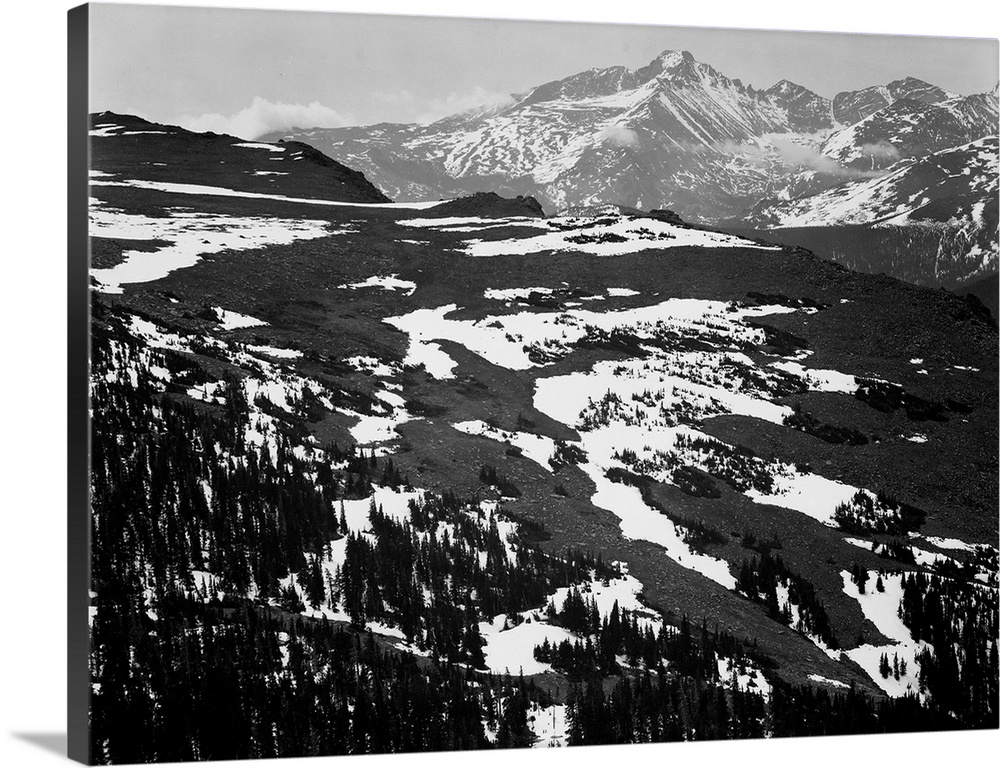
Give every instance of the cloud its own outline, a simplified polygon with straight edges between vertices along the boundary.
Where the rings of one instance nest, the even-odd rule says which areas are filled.
[[[428,124],[449,116],[469,111],[488,112],[514,103],[514,98],[509,94],[487,90],[479,85],[469,91],[460,93],[455,91],[443,97],[422,99],[406,89],[393,92],[373,92],[372,100],[390,108],[396,116],[395,121]]]
[[[228,134],[247,139],[255,139],[271,131],[285,131],[294,127],[309,128],[323,128],[338,127],[350,124],[350,120],[334,110],[315,101],[307,105],[272,102],[256,96],[250,106],[230,116],[214,113],[198,115],[185,115],[177,119],[177,124],[192,131],[201,132],[209,131]]]
[[[797,142],[783,134],[767,134],[762,137],[766,145],[728,141],[717,144],[716,149],[727,154],[740,154],[757,161],[763,166],[773,161],[775,152],[782,162],[788,165],[804,167],[823,174],[850,179],[872,178],[884,175],[884,170],[863,170],[843,166],[833,158],[821,153],[816,146]],[[898,150],[885,142],[859,146],[863,155],[872,156],[878,161],[894,161],[900,157]]]
[[[859,147],[863,154],[869,155],[878,160],[897,161],[900,157],[900,153],[896,148],[884,141],[881,141],[875,144],[864,144]]]
[[[623,125],[610,125],[600,131],[597,138],[603,143],[607,143],[617,147],[624,147],[635,146],[638,142],[638,136],[635,131]]]

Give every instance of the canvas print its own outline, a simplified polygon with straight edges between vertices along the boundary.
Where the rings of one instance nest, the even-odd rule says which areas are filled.
[[[85,761],[107,764],[983,729],[998,728],[998,102],[997,41],[102,4],[82,8],[87,22],[88,270],[88,525],[85,648]]]

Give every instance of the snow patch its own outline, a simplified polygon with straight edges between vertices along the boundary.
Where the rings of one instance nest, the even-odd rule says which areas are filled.
[[[816,674],[810,674],[807,679],[826,685],[838,688],[845,688],[849,689],[850,685],[847,683],[829,678]]]
[[[271,144],[254,142],[241,142],[231,145],[237,147],[267,150],[273,152],[284,152],[286,148],[284,147]]]
[[[412,281],[399,279],[396,274],[381,276],[377,275],[369,276],[366,280],[354,283],[339,285],[338,288],[343,289],[355,289],[378,288],[388,291],[402,290],[408,295],[412,295],[416,289],[416,283]]]
[[[454,428],[467,434],[481,436],[509,444],[521,449],[523,455],[547,470],[552,471],[548,459],[554,454],[555,444],[551,438],[521,431],[511,432],[494,427],[482,421],[469,421],[452,424]]]
[[[247,345],[247,350],[255,354],[262,354],[271,357],[281,359],[296,359],[302,357],[302,352],[298,350],[283,348],[279,348],[263,345]]]
[[[440,205],[442,201],[396,203],[368,203],[307,198],[299,198],[267,193],[248,192],[207,185],[139,180],[92,182],[110,186],[120,186],[137,188],[174,194],[183,194],[247,198],[306,204],[346,207],[387,209],[425,209]]]
[[[234,330],[242,328],[264,326],[268,324],[264,321],[256,318],[219,307],[212,307],[219,319],[220,324],[224,330]]]
[[[617,256],[644,251],[685,246],[716,247],[737,247],[770,250],[781,249],[774,246],[763,246],[735,236],[683,227],[654,219],[619,215],[595,217],[558,217],[547,220],[553,231],[531,237],[496,240],[467,240],[465,250],[468,255],[476,257],[492,257],[508,255],[520,255],[550,251],[574,252],[605,256]]]

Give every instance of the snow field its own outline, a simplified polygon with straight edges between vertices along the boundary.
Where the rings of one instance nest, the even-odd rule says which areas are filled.
[[[526,675],[552,671],[550,664],[534,660],[533,649],[547,641],[556,646],[564,640],[576,642],[580,637],[560,627],[549,624],[544,620],[544,607],[523,612],[517,617],[522,623],[515,624],[511,617],[502,614],[479,624],[480,633],[486,642],[484,653],[488,668],[495,673],[509,672],[515,675],[521,670]],[[660,617],[640,602],[638,596],[644,587],[639,580],[629,575],[624,564],[618,563],[623,576],[603,581],[592,578],[589,582],[575,585],[585,600],[594,600],[603,619],[609,617],[617,601],[619,610],[634,612],[641,626],[651,626],[656,632],[662,624]],[[561,609],[570,591],[569,586],[555,590],[550,598],[557,610]]]
[[[834,527],[833,516],[838,505],[848,502],[860,489],[816,474],[799,472],[791,465],[776,463],[774,467],[775,488],[771,493],[762,493],[753,488],[744,492],[755,503],[768,504],[800,512],[828,526]],[[865,491],[866,495],[874,497],[870,492]]]
[[[711,401],[699,400],[706,392],[686,381],[633,375],[648,361],[625,363],[598,362],[590,371],[540,379],[536,383],[535,407],[568,426],[579,426],[581,413],[609,392],[615,393],[628,408],[630,423],[619,421],[581,433],[581,444],[596,464],[590,471],[597,473],[619,463],[612,458],[623,448],[631,449],[640,460],[657,463],[657,453],[662,452],[680,458],[681,463],[704,467],[703,455],[694,451],[684,451],[675,445],[677,437],[706,437],[688,427],[673,427],[658,415],[662,406],[669,413],[677,408],[682,398],[701,406],[700,415],[727,413],[752,416],[780,424],[783,416],[791,411],[787,407],[722,388],[710,392]],[[775,481],[773,491],[766,494],[751,488],[744,493],[755,502],[770,504],[803,513],[830,526],[836,507],[851,498],[859,489],[815,474],[799,472],[794,466],[771,461],[765,466]],[[652,407],[634,400],[633,396],[661,386],[664,393]],[[656,478],[662,482],[671,482],[669,474],[661,474]],[[670,538],[661,531],[658,537],[663,542]],[[655,517],[645,521],[651,525]]]
[[[975,550],[975,546],[957,538],[948,538],[929,536],[921,536],[923,540],[933,545],[944,549],[971,552]]]
[[[749,662],[736,663],[732,659],[717,657],[717,663],[719,675],[722,682],[737,690],[745,692],[749,691],[759,693],[766,699],[770,698],[772,687],[763,675],[762,671]]]
[[[874,682],[890,696],[896,697],[919,692],[917,652],[930,647],[926,642],[914,642],[909,630],[899,617],[898,610],[903,594],[901,574],[883,575],[884,592],[878,592],[875,585],[879,572],[871,570],[864,595],[860,593],[858,586],[854,584],[848,571],[842,571],[843,592],[858,601],[864,615],[893,643],[878,646],[867,643],[843,653],[860,665]],[[879,670],[880,659],[883,653],[887,654],[891,663],[895,655],[907,664],[907,673],[896,680],[892,673],[884,679]]]
[[[513,226],[524,226],[546,228],[547,226],[544,220],[533,217],[521,217],[487,218],[470,216],[463,217],[417,218],[397,221],[397,223],[403,226],[415,228],[428,228],[454,232],[467,232]]]
[[[550,438],[520,431],[516,432],[510,432],[493,427],[481,421],[470,421],[452,424],[454,428],[467,434],[482,436],[498,441],[510,444],[521,449],[523,455],[551,472],[552,468],[548,461],[555,451],[555,442]]]
[[[283,202],[358,208],[395,209],[425,209],[440,205],[442,201],[402,203],[367,203],[308,198],[298,198],[266,193],[246,192],[221,187],[193,184],[139,180],[91,182],[97,184],[131,187],[176,194],[183,194],[247,198],[252,199],[273,200]]]
[[[458,320],[449,319],[445,316],[458,309],[457,305],[451,304],[432,309],[420,309],[399,317],[388,318],[384,321],[409,334],[410,343],[404,365],[423,365],[434,378],[452,378],[455,364],[432,340],[447,340],[459,343],[495,364],[516,370],[522,370],[534,365],[525,351],[524,345],[511,340],[504,322],[490,318],[480,321]]]
[[[672,331],[721,335],[740,342],[763,342],[763,332],[741,322],[744,318],[793,311],[784,307],[755,307],[729,310],[725,302],[693,299],[670,299],[654,305],[603,312],[575,308],[560,312],[524,312],[486,317],[479,320],[458,320],[446,317],[459,309],[456,304],[421,309],[399,316],[387,318],[385,322],[407,333],[411,337],[405,365],[426,365],[429,373],[437,378],[452,378],[455,364],[434,342],[438,340],[454,341],[496,365],[516,370],[523,370],[544,364],[532,361],[527,351],[532,348],[556,354],[565,353],[567,346],[585,337],[588,326],[608,333],[618,328],[627,328],[642,336]]]
[[[117,132],[124,130],[124,127],[113,123],[104,123],[100,124],[96,124],[87,134],[91,137],[109,137],[117,135]]]
[[[487,289],[484,293],[484,298],[509,302],[527,300],[533,292],[550,297],[558,289],[536,286],[534,287],[498,289]],[[628,297],[639,295],[639,292],[628,288],[618,288],[612,287],[607,289],[606,296],[595,295],[579,296],[579,301],[597,301],[604,300],[608,297]],[[567,287],[564,282],[563,287]]]
[[[962,567],[962,562],[955,557],[922,548],[918,544],[924,542],[946,549],[957,551],[974,552],[976,547],[956,539],[945,539],[927,536],[910,537],[906,544],[913,555],[917,565],[933,570],[938,570],[938,566],[944,564],[950,564],[958,567]],[[996,582],[991,583],[991,573],[980,566],[975,575],[976,581],[981,585],[991,586],[996,590]],[[870,551],[876,550],[872,543],[866,540],[849,537],[844,537],[845,542]]]
[[[366,280],[354,283],[336,286],[340,289],[353,289],[380,288],[386,291],[401,291],[410,296],[416,289],[416,283],[406,280],[399,279],[397,274],[379,276],[374,275],[367,278]]]
[[[366,447],[388,442],[398,437],[396,427],[415,418],[406,411],[405,407],[397,402],[403,399],[387,391],[376,392],[376,397],[385,403],[385,414],[362,414],[342,408],[334,409],[339,413],[357,418],[358,422],[350,428],[351,435],[359,446]]]
[[[726,562],[694,551],[684,542],[681,531],[669,518],[644,503],[638,489],[624,484],[614,483],[606,478],[602,467],[591,462],[579,466],[594,482],[597,489],[591,500],[594,505],[606,509],[619,518],[622,534],[628,538],[649,541],[662,547],[667,557],[683,567],[697,572],[727,589],[734,589],[736,582]],[[591,456],[595,447],[584,438],[583,445]]]
[[[738,247],[774,250],[773,246],[762,246],[734,236],[680,227],[655,219],[612,214],[593,218],[581,225],[578,217],[558,217],[548,220],[550,226],[565,227],[531,237],[496,240],[467,240],[465,250],[468,255],[476,257],[494,257],[508,255],[521,255],[553,250],[607,256],[617,256],[648,250],[682,246],[721,247]],[[611,223],[606,223],[608,218],[616,219]]]
[[[484,297],[488,299],[507,301],[513,301],[528,298],[530,294],[535,293],[546,295],[551,295],[554,289],[543,287],[529,287],[527,288],[490,289],[484,290]]]
[[[454,378],[454,369],[458,364],[430,339],[437,338],[447,338],[451,335],[459,335],[456,329],[464,327],[462,323],[444,320],[444,314],[455,309],[457,305],[448,305],[434,310],[420,309],[402,316],[386,318],[384,322],[395,327],[409,335],[409,345],[403,362],[403,366],[423,367],[429,375],[437,379],[447,379]]]
[[[522,673],[526,675],[540,674],[553,671],[551,665],[536,660],[533,654],[534,648],[547,640],[551,644],[559,645],[563,640],[575,641],[575,636],[567,630],[548,624],[529,615],[524,621],[516,626],[503,629],[508,620],[507,615],[498,615],[489,621],[479,622],[479,631],[486,644],[483,651],[488,669],[497,674],[509,673],[514,676]]]
[[[635,444],[617,439],[624,427],[601,429],[583,433],[580,445],[593,460],[579,466],[595,483],[597,490],[591,498],[592,503],[613,513],[619,518],[622,532],[628,538],[646,540],[663,547],[668,557],[684,567],[697,571],[728,589],[735,587],[735,581],[724,561],[694,552],[684,541],[682,531],[667,517],[644,503],[638,489],[608,480],[604,468],[621,464],[613,459],[614,445]],[[522,432],[510,433],[491,428],[481,422],[467,422],[453,426],[470,434],[477,434],[522,447],[528,457],[549,470],[548,457],[552,455],[550,440]],[[595,456],[604,458],[600,464],[594,462]]]
[[[191,214],[175,211],[163,217],[150,217],[113,210],[101,205],[90,205],[90,236],[131,240],[162,240],[170,244],[155,251],[127,251],[123,253],[124,261],[112,267],[91,269],[91,275],[99,284],[102,293],[123,293],[122,285],[157,280],[175,270],[196,265],[202,256],[228,250],[252,250],[271,245],[285,245],[297,240],[318,238],[329,234],[326,223],[314,220]]]
[[[630,575],[626,563],[615,563],[621,573],[621,577],[604,580],[593,579],[577,587],[583,599],[595,601],[602,618],[609,616],[617,602],[619,611],[626,610],[635,617],[641,628],[651,627],[656,632],[663,625],[660,615],[643,604],[638,598],[645,586],[635,577]],[[564,587],[556,590],[551,599],[558,609],[562,608],[570,592],[570,587]]]
[[[536,739],[531,747],[536,748],[567,747],[568,724],[566,718],[566,705],[554,704],[543,709],[534,704],[528,713],[529,726],[534,734]]]
[[[791,373],[803,379],[812,391],[841,393],[854,395],[859,386],[856,378],[852,375],[846,374],[833,370],[808,369],[797,362],[785,360],[772,363],[772,367]]]

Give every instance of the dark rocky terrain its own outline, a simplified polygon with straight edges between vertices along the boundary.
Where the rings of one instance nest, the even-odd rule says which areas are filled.
[[[453,739],[403,741],[387,733],[364,731],[387,750],[525,746],[541,738],[573,743],[642,739],[601,730],[646,674],[704,703],[693,715],[668,703],[629,722],[663,722],[641,738],[701,738],[996,726],[998,327],[979,302],[883,276],[863,275],[797,247],[689,227],[671,210],[585,206],[548,219],[532,198],[506,199],[489,193],[440,202],[390,203],[360,174],[299,143],[247,146],[231,137],[190,133],[109,114],[94,116],[92,233],[98,733],[111,738],[105,757],[149,760],[149,749],[115,732],[126,690],[137,720],[148,702],[120,676],[119,662],[131,652],[151,664],[150,687],[169,679],[197,631],[166,630],[167,618],[179,627],[216,627],[198,653],[233,653],[277,682],[255,753],[200,739],[218,757],[351,751],[356,745],[323,740],[358,728],[368,697],[405,695],[350,678],[335,696],[321,687],[337,677],[328,649],[343,641],[375,679],[459,690],[480,710],[440,728]],[[671,75],[656,87],[706,77],[773,114],[784,97],[798,124],[820,118],[814,97],[788,87],[763,95],[726,80],[687,57],[671,58]],[[640,87],[660,72],[604,71],[538,88],[522,115],[554,98]],[[573,613],[573,589],[593,601],[596,625]],[[481,714],[497,699],[511,704],[514,721]],[[542,735],[540,723],[568,717],[577,729]],[[171,721],[154,756],[187,759],[168,747]],[[879,670],[882,654],[897,658],[895,673]],[[797,721],[792,713],[815,704],[816,718]],[[866,111],[876,103],[858,98],[842,108]],[[220,671],[220,686],[244,686]],[[459,581],[446,589],[436,568]]]

